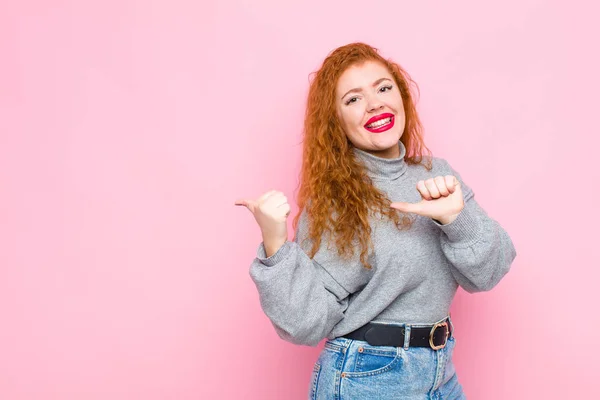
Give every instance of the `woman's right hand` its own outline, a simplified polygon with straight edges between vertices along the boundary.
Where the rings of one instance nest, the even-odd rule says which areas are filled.
[[[272,255],[288,240],[287,225],[287,217],[289,216],[291,209],[286,197],[283,193],[272,189],[271,191],[265,193],[255,200],[249,199],[240,199],[235,202],[235,205],[244,206],[252,213],[261,230],[267,258]]]

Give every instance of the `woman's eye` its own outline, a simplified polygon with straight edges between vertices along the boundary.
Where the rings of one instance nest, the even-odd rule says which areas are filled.
[[[357,101],[358,100],[357,97],[351,97],[353,98],[348,99],[345,104],[348,105]]]
[[[390,85],[388,86],[384,86],[380,88],[380,92],[383,92],[388,91],[392,89],[392,86]]]

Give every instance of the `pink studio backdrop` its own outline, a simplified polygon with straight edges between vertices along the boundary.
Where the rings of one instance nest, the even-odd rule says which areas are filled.
[[[426,139],[434,154],[448,159],[475,191],[478,200],[510,233],[519,252],[512,271],[493,292],[473,295],[460,291],[452,308],[458,340],[455,358],[459,375],[469,400],[581,398],[594,391],[600,376],[594,344],[600,326],[598,228],[598,103],[600,62],[596,48],[599,31],[593,2],[516,0],[500,2],[464,1],[444,2],[274,1],[86,1],[2,1],[0,16],[0,398],[8,400],[182,399],[305,399],[312,366],[321,347],[295,346],[279,339],[262,311],[248,269],[261,238],[250,212],[233,205],[235,199],[277,188],[294,198],[300,161],[301,126],[309,75],[333,48],[354,41],[367,41],[404,66],[421,86],[419,107],[426,130]]]

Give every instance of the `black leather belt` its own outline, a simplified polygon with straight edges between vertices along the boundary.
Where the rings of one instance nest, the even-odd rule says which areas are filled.
[[[349,339],[365,341],[374,346],[385,346],[404,347],[406,327],[402,326],[398,326],[375,323],[369,323],[354,331],[342,336]],[[430,326],[411,327],[410,334],[409,347],[430,347],[436,351],[445,347],[448,339],[452,336],[452,328],[449,319],[446,319]]]

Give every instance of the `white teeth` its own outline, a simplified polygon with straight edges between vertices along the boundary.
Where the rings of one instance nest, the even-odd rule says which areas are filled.
[[[390,122],[391,122],[391,117],[385,119],[379,120],[367,126],[369,128],[376,128],[384,125]]]

